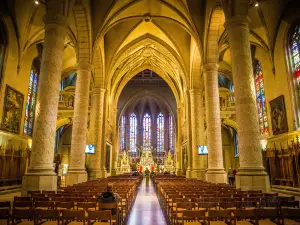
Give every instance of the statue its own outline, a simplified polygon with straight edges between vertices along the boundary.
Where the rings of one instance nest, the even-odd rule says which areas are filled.
[[[131,172],[131,168],[129,164],[129,159],[127,150],[126,152],[125,150],[122,154],[121,160],[120,161],[121,165],[120,170],[121,173],[126,173]]]
[[[174,162],[173,155],[169,150],[168,152],[165,156],[164,163],[164,171],[167,172],[171,172],[171,173],[175,171]]]

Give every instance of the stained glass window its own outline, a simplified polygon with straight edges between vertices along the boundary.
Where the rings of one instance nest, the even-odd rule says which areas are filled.
[[[255,77],[255,84],[256,96],[258,112],[259,122],[259,126],[260,132],[262,135],[267,134],[269,133],[269,129],[267,117],[267,111],[265,97],[264,85],[263,80],[263,76],[262,69],[260,61],[256,60],[255,65],[254,75]]]
[[[151,148],[151,118],[149,114],[147,113],[146,113],[143,118],[143,149],[146,150],[150,150]]]
[[[35,110],[37,93],[38,77],[38,72],[37,70],[33,65],[30,72],[30,77],[29,81],[27,99],[25,113],[24,132],[24,134],[31,136],[32,136],[33,130],[34,120],[35,114]]]
[[[137,150],[137,118],[135,113],[132,113],[130,116],[130,151],[132,152],[136,152]]]
[[[126,122],[126,117],[124,116],[121,117],[120,132],[120,150],[123,152],[125,149],[125,140],[126,128],[125,130]]]
[[[159,113],[157,117],[157,151],[160,152],[164,152],[164,117],[162,113]]]
[[[169,150],[173,152],[174,152],[174,128],[173,119],[171,115],[170,114],[168,118],[169,122],[168,120],[169,124]]]
[[[297,86],[297,92],[298,100],[298,104],[300,104],[300,24],[296,26],[291,37],[291,61],[293,72],[294,72]]]

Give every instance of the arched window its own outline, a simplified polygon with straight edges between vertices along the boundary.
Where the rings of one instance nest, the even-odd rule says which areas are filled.
[[[130,116],[130,152],[136,152],[137,150],[137,118],[135,113],[132,113]]]
[[[173,119],[171,115],[170,114],[168,118],[169,126],[169,150],[172,152],[174,152],[174,128]]]
[[[298,102],[298,106],[297,109],[299,109],[300,103],[300,24],[297,24],[293,30],[292,29],[292,33],[290,37],[290,45],[289,43],[290,48],[291,62],[292,71],[295,77],[296,83],[296,101]]]
[[[162,113],[159,113],[157,117],[157,151],[160,152],[164,152],[164,117]]]
[[[121,117],[120,132],[120,150],[123,152],[125,149],[125,140],[126,128],[125,130],[126,122],[126,117],[124,116]]]
[[[149,114],[147,113],[146,113],[143,118],[143,149],[146,150],[150,150],[151,148],[151,118]]]
[[[254,66],[254,74],[255,84],[256,96],[258,112],[259,122],[259,127],[261,135],[268,134],[269,134],[269,127],[267,117],[267,109],[266,105],[265,96],[264,86],[262,69],[260,61],[256,60]]]
[[[33,132],[34,120],[35,114],[35,110],[37,93],[38,79],[40,68],[40,62],[38,58],[37,58],[33,61],[31,69],[29,81],[27,99],[25,113],[24,132],[24,134],[31,136],[32,136]]]

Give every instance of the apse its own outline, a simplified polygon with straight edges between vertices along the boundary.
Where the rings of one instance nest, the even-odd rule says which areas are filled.
[[[165,81],[156,73],[148,69],[147,69],[135,75],[126,85],[122,91],[118,103],[118,114],[117,116],[119,136],[119,151],[122,155],[124,151],[128,153],[131,158],[136,161],[140,161],[140,150],[150,150],[154,153],[153,157],[155,157],[158,164],[163,162],[163,156],[169,152],[173,154],[175,150],[176,106],[176,101],[171,89]]]

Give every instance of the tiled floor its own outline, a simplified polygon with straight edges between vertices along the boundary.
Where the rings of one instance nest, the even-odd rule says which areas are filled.
[[[144,179],[139,189],[136,199],[132,208],[129,216],[127,225],[167,225],[156,194],[153,186],[151,182],[147,186],[145,179]]]

